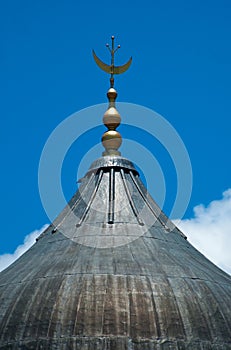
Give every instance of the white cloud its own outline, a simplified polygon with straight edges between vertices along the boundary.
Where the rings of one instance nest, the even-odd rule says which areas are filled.
[[[175,220],[175,224],[185,233],[191,243],[203,254],[210,260],[231,275],[231,189],[229,189],[223,193],[222,199],[213,201],[206,207],[202,204],[195,207],[194,210],[194,218],[179,221]]]
[[[15,253],[10,254],[6,254],[0,255],[0,271],[4,270],[7,267],[11,264],[17,259],[25,252],[35,243],[36,239],[48,226],[49,225],[44,225],[41,229],[33,231],[25,237],[23,244],[18,246],[14,252]]]

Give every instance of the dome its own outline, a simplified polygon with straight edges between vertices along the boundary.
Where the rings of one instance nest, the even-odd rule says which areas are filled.
[[[0,274],[0,349],[7,349],[184,349],[230,349],[231,277],[214,265],[190,244],[184,235],[164,214],[148,193],[140,179],[138,173],[130,161],[119,156],[105,156],[95,161],[83,179],[80,187],[67,206],[30,249],[14,263]]]
[[[122,157],[118,149],[121,143],[121,136],[116,130],[120,122],[120,117],[115,108],[115,101],[117,94],[114,88],[114,74],[124,73],[131,65],[131,58],[124,66],[114,66],[114,40],[112,36],[111,65],[106,65],[93,53],[94,58],[101,69],[110,74],[109,104],[108,111],[104,116],[104,124],[108,129],[102,137],[105,150],[102,157],[93,162],[88,171],[81,181],[79,189],[56,219],[38,238],[36,243],[24,254],[8,268],[0,273],[0,349],[13,350],[150,350],[220,350],[231,349],[231,277],[212,263],[189,243],[186,237],[167,217],[152,198],[143,184],[135,167],[128,159]]]

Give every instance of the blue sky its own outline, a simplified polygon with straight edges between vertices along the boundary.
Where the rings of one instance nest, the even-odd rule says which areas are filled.
[[[118,64],[124,64],[132,54],[133,62],[129,71],[116,79],[116,87],[119,93],[118,101],[140,104],[154,110],[166,118],[180,135],[188,151],[193,169],[193,187],[191,199],[184,219],[190,219],[194,216],[193,208],[200,204],[207,206],[213,201],[222,198],[222,193],[231,187],[230,145],[231,87],[231,50],[230,46],[231,28],[231,4],[230,0],[194,1],[117,1],[113,3],[106,1],[95,1],[81,2],[71,0],[61,1],[12,1],[1,3],[0,19],[1,33],[1,138],[1,219],[0,254],[13,252],[29,233],[49,222],[40,200],[38,186],[38,164],[43,147],[52,130],[63,120],[73,113],[89,106],[106,102],[105,94],[108,88],[108,77],[95,66],[91,53],[93,47],[101,59],[109,63],[109,55],[104,45],[113,34],[121,48],[116,58]],[[66,198],[70,198],[76,188],[76,170],[82,157],[94,143],[98,143],[104,127],[91,131],[91,143],[88,136],[72,149],[66,159],[62,181]],[[167,161],[163,163],[163,170],[167,178],[167,197],[164,209],[169,213],[175,191],[175,177]],[[165,156],[158,144],[150,140],[149,148],[161,163]],[[141,143],[142,135],[132,134],[133,139]],[[122,128],[127,137],[130,131]]]

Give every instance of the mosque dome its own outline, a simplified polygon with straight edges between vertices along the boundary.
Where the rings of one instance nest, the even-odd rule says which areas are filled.
[[[9,267],[0,273],[0,349],[16,350],[21,349],[73,349],[98,350],[189,349],[231,349],[231,277],[212,263],[188,242],[186,237],[161,210],[145,188],[134,165],[127,159],[122,157],[118,150],[121,139],[119,134],[119,142],[112,142],[113,146],[106,144],[104,155],[93,163],[82,180],[79,188],[68,204],[51,225],[38,237],[37,241],[31,248]],[[104,123],[109,125],[108,129],[114,131],[120,122],[119,114],[114,110],[105,114]],[[115,92],[109,96],[109,108],[115,107]]]

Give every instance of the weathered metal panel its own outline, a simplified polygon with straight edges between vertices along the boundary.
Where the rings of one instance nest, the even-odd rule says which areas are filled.
[[[111,160],[107,156],[105,162],[101,159],[95,163],[88,174],[83,180],[79,191],[74,195],[69,204],[46,231],[40,237],[35,245],[11,266],[0,274],[0,349],[130,349],[134,350],[153,349],[231,349],[230,341],[231,337],[231,277],[219,269],[194,248],[160,210],[157,205],[146,192],[131,163],[121,158]],[[114,171],[108,172],[113,165]],[[108,224],[109,218],[113,223]]]

